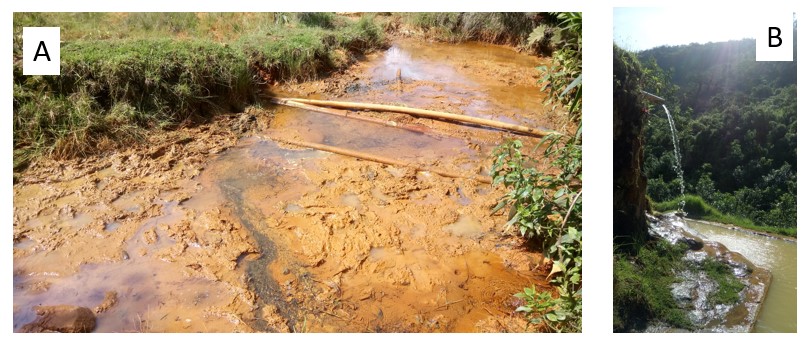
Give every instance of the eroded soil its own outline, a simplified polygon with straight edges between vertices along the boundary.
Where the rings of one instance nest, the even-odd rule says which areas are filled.
[[[68,161],[43,160],[32,165],[14,186],[14,331],[35,320],[34,306],[68,304],[96,309],[96,332],[365,332],[369,331],[426,332],[525,331],[526,321],[513,311],[518,304],[513,294],[531,284],[548,287],[543,256],[523,245],[522,240],[504,231],[505,214],[489,212],[504,190],[463,178],[456,179],[277,143],[274,139],[297,139],[336,146],[473,176],[488,174],[491,148],[512,134],[395,114],[362,112],[366,115],[429,128],[426,134],[268,104],[265,109],[250,108],[243,114],[223,116],[211,124],[158,134],[140,145],[114,153]],[[315,82],[274,87],[266,92],[270,95],[395,104],[471,115],[542,128],[566,130],[565,119],[544,107],[537,87],[535,66],[546,63],[499,46],[422,44],[402,39],[387,51],[374,54],[344,73]],[[522,137],[531,146],[538,140]]]

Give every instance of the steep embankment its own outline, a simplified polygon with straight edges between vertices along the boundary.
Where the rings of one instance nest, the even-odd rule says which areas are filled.
[[[613,128],[614,179],[613,200],[614,242],[624,249],[636,243],[641,243],[647,239],[647,221],[645,215],[647,204],[646,194],[647,180],[642,171],[644,142],[643,137],[643,127],[647,118],[643,110],[639,90],[641,71],[639,64],[635,57],[614,45],[614,95]]]

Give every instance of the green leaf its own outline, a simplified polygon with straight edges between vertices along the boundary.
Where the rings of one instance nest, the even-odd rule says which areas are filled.
[[[502,200],[491,210],[491,214],[492,214],[504,208],[507,203],[507,200]]]
[[[516,312],[528,312],[526,313],[532,312],[532,309],[526,306],[521,306],[517,308],[516,307]]]
[[[546,26],[544,25],[540,25],[534,29],[527,39],[528,44],[532,45],[533,44],[543,42],[543,41],[545,37]]]
[[[573,88],[577,86],[581,85],[582,79],[582,74],[576,77],[564,90],[561,94],[561,95],[565,95]]]

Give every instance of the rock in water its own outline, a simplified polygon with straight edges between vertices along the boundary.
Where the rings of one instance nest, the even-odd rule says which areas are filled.
[[[69,305],[58,305],[54,306],[37,306],[33,308],[38,316],[36,320],[23,326],[22,331],[30,333],[47,332],[80,333],[86,333],[90,332],[95,328],[96,322],[95,316],[89,308]]]

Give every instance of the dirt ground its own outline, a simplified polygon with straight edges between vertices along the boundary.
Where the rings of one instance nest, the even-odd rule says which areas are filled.
[[[515,135],[388,113],[361,113],[371,116],[423,126],[433,131],[426,135],[405,135],[402,130],[387,130],[268,105],[221,117],[210,124],[155,134],[144,143],[103,155],[65,161],[43,160],[33,163],[14,186],[14,331],[35,320],[33,306],[66,304],[96,309],[96,332],[523,332],[527,321],[513,310],[521,303],[511,295],[532,284],[549,289],[543,257],[505,229],[506,215],[489,211],[505,191],[467,179],[442,177],[430,172],[392,166],[278,144],[272,138],[300,139],[359,150],[477,176],[489,170],[489,151],[502,140]],[[406,41],[403,46],[413,57],[392,62],[391,50],[374,55],[343,73],[314,82],[276,86],[266,93],[275,95],[392,103],[478,116],[502,114],[499,119],[561,130],[566,120],[544,108],[536,86],[536,57],[517,62],[507,51],[501,60],[433,52],[444,65],[421,65]],[[471,48],[450,47],[448,53]],[[402,79],[396,80],[394,70],[402,71]],[[486,48],[497,53],[509,49]],[[475,103],[483,95],[487,103]]]

